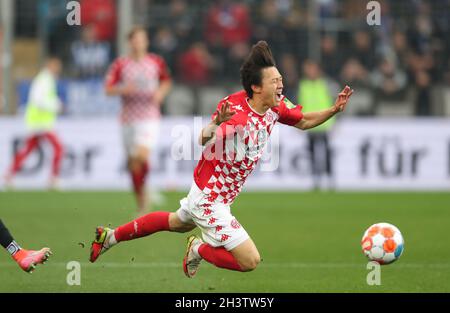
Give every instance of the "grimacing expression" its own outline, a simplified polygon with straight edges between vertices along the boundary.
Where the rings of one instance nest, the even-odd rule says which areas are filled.
[[[269,67],[262,70],[262,82],[260,87],[259,87],[261,95],[265,104],[271,107],[277,106],[282,96],[283,86],[282,77],[277,68],[275,67]]]

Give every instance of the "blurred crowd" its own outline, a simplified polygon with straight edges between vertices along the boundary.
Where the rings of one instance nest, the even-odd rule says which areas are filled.
[[[414,90],[415,115],[429,115],[433,85],[450,85],[450,0],[403,0],[379,1],[381,9],[381,26],[369,26],[366,21],[368,1],[354,0],[323,0],[311,2],[306,0],[248,0],[244,1],[224,0],[211,1],[203,0],[133,0],[134,21],[148,28],[151,41],[151,50],[164,56],[176,80],[185,84],[200,86],[208,84],[239,83],[239,67],[253,43],[262,39],[268,41],[272,48],[279,68],[284,76],[285,93],[295,99],[298,91],[299,82],[304,76],[304,62],[316,62],[320,67],[320,75],[337,84],[349,84],[356,88],[366,88],[374,92],[376,100],[400,100],[405,98],[410,90]],[[117,3],[113,0],[80,0],[82,11],[82,27],[70,28],[62,21],[58,22],[58,16],[52,8],[56,1],[42,0],[47,6],[41,6],[40,10],[43,15],[53,12],[53,22],[48,23],[48,53],[59,54],[69,66],[66,75],[79,78],[102,77],[108,65],[117,54],[116,36],[117,30]]]

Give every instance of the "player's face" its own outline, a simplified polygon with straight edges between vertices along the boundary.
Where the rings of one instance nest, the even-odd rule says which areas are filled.
[[[146,52],[149,45],[149,41],[147,35],[144,31],[137,31],[130,40],[130,44],[131,50],[135,53],[144,53]]]
[[[58,59],[52,59],[48,61],[48,65],[47,65],[49,69],[55,76],[59,76],[62,70],[62,64],[60,60]]]
[[[261,91],[261,95],[265,104],[269,106],[269,107],[273,107],[278,105],[282,95],[283,87],[282,77],[277,68],[275,67],[264,68],[263,73]]]

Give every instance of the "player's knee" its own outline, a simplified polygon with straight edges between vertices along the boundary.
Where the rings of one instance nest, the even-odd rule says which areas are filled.
[[[148,148],[142,146],[138,146],[136,149],[135,158],[136,158],[138,162],[142,163],[147,161],[149,157],[150,152]]]
[[[195,226],[193,225],[189,225],[183,224],[185,225],[178,225],[173,231],[180,233],[184,233],[189,232],[195,228]]]
[[[170,231],[175,232],[183,233],[191,231],[194,227],[195,229],[195,225],[188,224],[181,221],[179,217],[178,217],[176,213],[171,213],[169,216],[169,227]]]
[[[259,254],[254,254],[239,262],[242,271],[247,272],[255,270],[259,264],[261,260]]]
[[[183,224],[176,214],[172,213],[169,216],[169,227],[170,231],[177,232],[183,232]]]
[[[147,154],[140,154],[136,156],[137,160],[137,161],[140,165],[146,162],[147,162],[149,155]]]
[[[134,171],[135,171],[139,168],[140,164],[139,160],[136,157],[132,156],[133,157],[129,157],[127,164],[128,165],[128,169],[133,172]]]

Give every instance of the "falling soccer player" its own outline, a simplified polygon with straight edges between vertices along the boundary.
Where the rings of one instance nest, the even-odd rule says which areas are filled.
[[[55,189],[59,187],[59,173],[64,151],[63,146],[55,130],[55,124],[57,116],[62,108],[61,101],[57,94],[57,78],[61,72],[62,66],[60,59],[53,57],[49,57],[46,61],[44,68],[39,73],[32,82],[25,115],[26,126],[29,134],[23,147],[16,152],[12,165],[5,176],[5,181],[7,186],[12,187],[12,182],[15,175],[21,168],[27,157],[45,141],[49,142],[53,149],[52,171],[50,178],[49,187]]]
[[[127,166],[131,179],[138,207],[138,212],[143,215],[150,205],[146,191],[146,180],[150,170],[150,166],[148,161],[151,151],[155,144],[158,135],[160,112],[160,106],[170,90],[172,84],[169,70],[163,58],[153,53],[148,53],[149,41],[146,30],[141,27],[134,27],[128,36],[130,50],[129,55],[117,58],[110,67],[106,76],[105,84],[106,94],[113,96],[121,96],[122,108],[120,115],[120,121],[122,125],[122,135],[127,157]]]
[[[43,248],[38,251],[30,250],[26,250],[20,247],[14,239],[0,218],[0,243],[10,254],[20,267],[22,269],[27,272],[32,273],[35,269],[37,264],[44,264],[52,253],[49,248]]]
[[[241,191],[245,180],[255,167],[262,154],[274,125],[278,122],[304,130],[315,127],[323,123],[339,112],[343,111],[353,91],[347,86],[340,92],[333,106],[323,111],[303,113],[301,105],[294,105],[282,95],[283,87],[282,77],[277,69],[271,52],[266,41],[259,41],[252,49],[240,70],[242,84],[245,89],[223,99],[218,105],[217,110],[212,116],[212,120],[201,132],[199,142],[205,146],[200,160],[194,172],[194,181],[187,197],[180,201],[180,208],[175,212],[153,212],[114,229],[98,226],[95,239],[91,247],[90,261],[95,262],[99,256],[117,243],[142,237],[161,231],[187,232],[199,227],[202,232],[203,240],[194,235],[188,236],[187,249],[182,265],[186,276],[191,277],[195,275],[202,259],[220,268],[244,272],[254,270],[260,261],[260,255],[254,243],[243,227],[231,213],[230,206]]]

